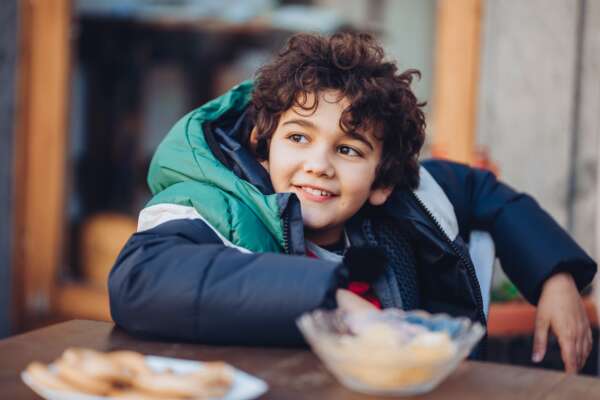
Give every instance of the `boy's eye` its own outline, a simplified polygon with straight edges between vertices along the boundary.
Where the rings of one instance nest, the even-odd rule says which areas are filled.
[[[361,156],[361,153],[355,149],[351,147],[344,145],[338,147],[338,151],[342,154],[354,157]]]
[[[306,137],[304,135],[300,134],[292,134],[288,137],[291,141],[299,143],[307,143],[308,141]]]

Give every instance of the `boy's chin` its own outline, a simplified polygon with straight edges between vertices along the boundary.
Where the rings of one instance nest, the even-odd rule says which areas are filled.
[[[309,230],[316,231],[327,229],[329,225],[329,221],[325,218],[317,216],[303,214],[303,221],[305,229]]]
[[[338,230],[335,226],[331,224],[331,221],[319,220],[310,220],[304,219],[304,228],[305,232],[309,235],[314,235],[319,236],[324,235],[329,236],[334,232]]]
[[[323,230],[325,229],[327,225],[326,224],[322,224],[311,222],[307,222],[305,219],[304,222],[304,226],[305,230],[312,231],[318,231]]]

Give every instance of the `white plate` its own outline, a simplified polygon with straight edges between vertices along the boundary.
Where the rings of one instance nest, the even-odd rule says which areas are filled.
[[[268,389],[268,385],[263,380],[230,366],[233,372],[233,382],[232,387],[226,396],[221,398],[223,400],[247,400],[254,399],[265,393]],[[42,397],[48,400],[107,400],[111,397],[89,395],[80,393],[51,390],[36,384],[24,370],[21,374],[22,380],[34,391]],[[146,356],[145,358],[150,368],[156,371],[161,371],[169,369],[177,373],[183,373],[192,372],[201,368],[204,363],[196,361],[154,356]],[[53,364],[48,367],[53,371],[55,370]]]

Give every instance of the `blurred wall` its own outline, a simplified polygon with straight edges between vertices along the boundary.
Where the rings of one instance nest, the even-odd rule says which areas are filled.
[[[485,1],[484,7],[481,76],[477,139],[479,145],[489,148],[492,159],[498,163],[501,177],[518,189],[532,194],[560,223],[574,234],[577,241],[592,255],[596,256],[595,241],[597,136],[600,128],[600,47],[600,2],[581,0],[505,0],[501,1]]]
[[[574,200],[572,204],[573,224],[572,231],[580,243],[596,258],[600,255],[597,244],[598,238],[598,226],[596,217],[598,213],[598,148],[600,132],[600,2],[596,0],[585,0],[581,12],[583,18],[581,52],[582,53],[579,78],[580,98],[576,118],[577,125],[575,127],[579,133],[576,137],[576,150],[574,159],[575,179],[573,189]]]
[[[414,68],[422,71],[422,80],[414,82],[413,87],[419,100],[430,101],[433,76],[433,66],[436,8],[436,0],[316,0],[316,4],[335,10],[344,20],[348,21],[354,26],[379,33],[388,59],[395,60],[400,70]]]
[[[12,241],[13,223],[12,206],[13,184],[13,161],[14,123],[16,75],[17,33],[17,0],[3,0],[0,9],[0,141],[0,338],[6,337],[10,332],[11,287]]]
[[[420,70],[422,74],[421,80],[414,82],[413,86],[418,99],[428,102],[427,112],[431,105],[435,36],[436,10],[436,0],[402,1],[393,1],[386,1],[386,8],[383,14],[383,24],[385,31],[383,42],[389,58],[397,60],[399,69],[403,70],[413,68]]]

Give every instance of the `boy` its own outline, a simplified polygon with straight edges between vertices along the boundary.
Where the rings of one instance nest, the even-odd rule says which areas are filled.
[[[255,83],[246,82],[182,118],[161,144],[151,164],[148,181],[154,196],[140,214],[138,232],[127,242],[108,279],[113,320],[131,333],[223,344],[291,345],[303,342],[294,322],[301,313],[321,307],[397,307],[466,316],[485,325],[493,250],[486,238],[492,237],[504,269],[529,301],[538,305],[534,360],[543,358],[549,326],[557,333],[568,372],[581,368],[591,348],[591,333],[578,291],[591,282],[597,266],[529,196],[517,193],[486,172],[443,161],[417,162],[424,139],[424,114],[409,85],[417,71],[398,72],[395,65],[383,59],[383,49],[368,35],[344,33],[325,38],[314,35],[295,35],[272,63],[261,68]]]

